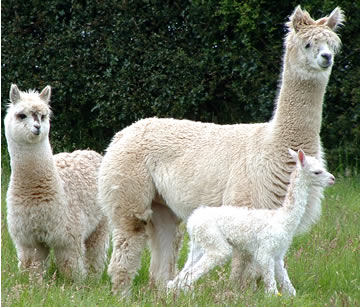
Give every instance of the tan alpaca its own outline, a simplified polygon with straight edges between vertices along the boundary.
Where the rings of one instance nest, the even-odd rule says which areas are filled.
[[[302,148],[307,155],[314,156],[323,163],[319,132],[321,126],[323,98],[333,63],[333,58],[340,45],[340,40],[334,31],[343,20],[342,11],[337,7],[329,16],[315,21],[298,6],[287,23],[289,32],[286,37],[281,86],[273,119],[267,123],[255,124],[221,125],[183,120],[151,118],[139,121],[115,135],[102,162],[99,177],[99,196],[112,223],[114,248],[108,271],[112,279],[114,292],[121,291],[126,293],[139,266],[141,253],[149,238],[152,254],[150,270],[155,281],[163,282],[173,277],[176,258],[176,224],[179,219],[186,221],[194,209],[205,204],[209,206],[231,205],[236,206],[243,205],[258,208],[277,208],[282,204],[295,162],[288,156],[288,148],[297,149]],[[296,232],[304,232],[320,218],[323,188],[314,186],[309,193],[306,211]],[[246,260],[236,253],[233,271],[235,276],[246,270]]]
[[[49,140],[50,118],[50,110],[49,103],[51,92],[50,86],[45,87],[40,94],[34,91],[20,92],[16,85],[12,85],[10,92],[10,102],[5,119],[5,132],[11,160],[11,177],[7,195],[7,220],[10,234],[15,245],[19,262],[19,268],[41,273],[45,270],[50,249],[53,249],[58,269],[67,277],[77,280],[82,279],[90,272],[99,277],[104,269],[109,237],[107,221],[97,200],[97,174],[102,158],[99,154],[93,151],[76,151],[72,153],[61,153],[53,156]]]

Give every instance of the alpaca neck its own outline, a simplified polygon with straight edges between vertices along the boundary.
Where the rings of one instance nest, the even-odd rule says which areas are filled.
[[[41,186],[44,188],[51,187],[52,192],[61,182],[56,169],[53,158],[52,149],[47,138],[43,142],[35,144],[19,144],[9,141],[8,146],[11,162],[11,183],[19,188],[29,190],[35,187]]]
[[[329,72],[321,73],[317,76],[313,76],[308,78],[304,78],[288,64],[285,64],[282,76],[282,82],[275,112],[272,122],[273,132],[273,137],[279,141],[285,143],[287,147],[296,148],[304,144],[310,147],[302,149],[313,152],[315,147],[318,148],[319,136],[322,118],[322,109],[323,99],[328,79]]]
[[[294,233],[296,230],[304,214],[307,202],[309,191],[309,185],[307,181],[304,177],[301,172],[296,171],[292,175],[290,182],[284,202],[283,207],[277,210],[279,210],[286,214],[281,214],[282,219],[282,223],[288,232],[289,233]]]

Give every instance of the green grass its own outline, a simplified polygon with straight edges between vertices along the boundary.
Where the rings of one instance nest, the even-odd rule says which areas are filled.
[[[1,306],[139,306],[213,306],[217,305],[232,306],[359,306],[360,302],[360,177],[356,175],[349,177],[338,178],[336,185],[326,191],[326,196],[323,202],[323,212],[321,220],[308,234],[295,238],[286,260],[290,277],[297,291],[296,298],[276,297],[265,297],[261,285],[259,291],[241,291],[229,281],[229,264],[212,272],[198,282],[194,293],[167,296],[164,292],[149,284],[148,268],[150,256],[149,251],[145,251],[142,258],[142,266],[133,283],[131,297],[124,301],[111,294],[111,282],[105,271],[100,281],[88,280],[79,284],[65,280],[57,274],[53,261],[48,272],[42,281],[19,272],[17,268],[17,262],[15,250],[7,230],[5,197],[9,178],[9,170],[7,161],[2,161],[1,226]],[[186,260],[187,246],[187,239],[185,239],[180,255],[178,264],[181,268]]]

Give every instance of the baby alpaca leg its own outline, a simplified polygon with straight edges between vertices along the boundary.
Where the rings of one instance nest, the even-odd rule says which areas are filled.
[[[187,265],[187,270],[181,274],[181,278],[179,278],[179,286],[185,290],[190,287],[193,283],[216,266],[222,264],[231,256],[232,252],[232,247],[221,237],[221,233],[219,233],[214,229],[212,233],[210,229],[209,233],[208,231],[204,239],[203,237],[200,245],[199,242],[192,242],[192,246],[194,247],[196,252],[192,252],[193,255],[188,256],[199,258],[199,250],[202,255],[200,259],[195,263],[189,267]]]
[[[278,292],[275,277],[275,261],[269,254],[264,252],[265,251],[259,251],[257,255],[255,256],[255,260],[258,264],[258,266],[261,272],[265,286],[265,290],[267,294],[271,294],[276,295],[280,292]]]
[[[258,276],[256,269],[256,265],[255,264],[252,256],[245,252],[235,249],[233,251],[232,262],[231,264],[232,268],[231,272],[230,279],[238,285],[243,289],[247,289],[251,285],[255,291],[256,289],[256,279]]]
[[[275,263],[275,275],[278,282],[281,288],[285,293],[289,295],[294,296],[296,295],[296,291],[292,284],[290,280],[286,269],[284,265],[283,259],[277,259]]]
[[[177,287],[178,288],[182,288],[184,287],[182,286],[187,284],[187,279],[189,275],[196,263],[200,260],[203,255],[203,253],[199,247],[197,246],[192,242],[190,242],[190,248],[187,260],[183,268],[175,278],[174,280],[168,282],[167,284],[167,288],[170,289]]]
[[[61,274],[62,274],[67,278],[71,279],[75,281],[80,281],[84,279],[87,274],[85,260],[85,244],[78,241],[74,242],[74,240],[71,245],[58,247],[54,247],[54,253],[56,261],[56,264]]]
[[[85,244],[86,251],[85,253],[87,269],[89,273],[93,274],[95,278],[100,278],[105,268],[106,259],[107,255],[107,251],[109,244],[109,232],[107,220],[104,216],[97,226],[94,232],[86,239]]]
[[[41,273],[45,272],[47,264],[49,253],[49,249],[46,245],[42,244],[38,244],[34,246],[26,246],[16,241],[16,248],[19,261],[18,266],[20,270],[27,270],[31,273]]]

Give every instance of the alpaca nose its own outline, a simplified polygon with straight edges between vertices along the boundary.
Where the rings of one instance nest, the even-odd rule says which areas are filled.
[[[325,68],[329,67],[332,63],[332,54],[328,53],[324,53],[326,52],[320,54],[321,58],[320,65],[321,66]]]
[[[329,62],[331,61],[332,57],[332,55],[328,53],[322,53],[321,56],[326,60]]]
[[[332,185],[335,183],[335,177],[332,175],[331,175],[329,180],[329,184]]]
[[[40,134],[40,130],[41,126],[38,124],[34,124],[33,127],[35,129],[32,129],[32,133],[36,135],[39,135]]]

